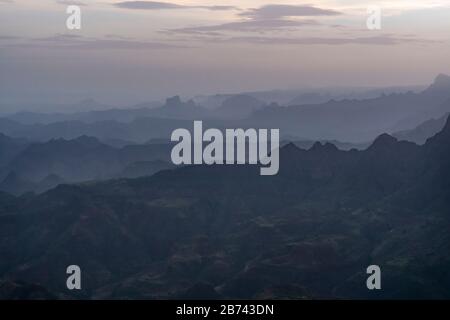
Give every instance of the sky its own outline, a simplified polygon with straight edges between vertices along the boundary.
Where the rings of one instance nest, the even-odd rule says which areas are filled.
[[[438,73],[450,73],[450,1],[403,0],[389,1],[342,0],[304,1],[231,0],[226,1],[194,0],[153,1],[99,0],[0,0],[0,104],[43,102],[69,102],[89,98],[116,105],[129,104],[161,99],[178,94],[184,97],[199,95],[260,90],[350,86],[420,85],[430,83]],[[66,26],[66,7],[72,4],[81,6],[81,30],[69,30]],[[374,5],[381,9],[381,30],[369,30],[366,25],[367,9]]]

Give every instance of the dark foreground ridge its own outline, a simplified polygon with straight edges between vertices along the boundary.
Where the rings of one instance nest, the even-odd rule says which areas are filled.
[[[111,180],[104,182],[76,185],[63,185],[40,195],[25,195],[17,198],[0,192],[0,256],[1,294],[3,299],[20,294],[27,297],[132,298],[450,298],[450,146],[450,124],[448,120],[443,130],[421,146],[382,135],[365,151],[341,151],[329,145],[316,145],[309,150],[303,150],[290,143],[280,150],[280,173],[275,177],[262,177],[254,166],[193,166],[163,171],[151,177]],[[371,264],[380,265],[382,272],[382,291],[369,291],[366,287],[366,267]],[[66,266],[78,264],[82,270],[82,290],[75,292],[66,289]]]

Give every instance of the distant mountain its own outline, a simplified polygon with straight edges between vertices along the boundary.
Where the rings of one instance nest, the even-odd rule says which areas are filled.
[[[402,131],[394,133],[393,136],[400,140],[412,141],[418,144],[425,144],[426,140],[441,131],[445,124],[449,114],[444,115],[444,116],[437,119],[431,119],[424,122],[418,126],[413,129],[407,130]]]
[[[14,113],[20,112],[28,113],[26,112],[47,113],[58,113],[56,114],[73,113],[91,111],[96,111],[110,109],[114,107],[99,102],[93,99],[90,98],[72,103],[66,102],[61,103],[57,102],[53,103],[45,102],[34,102],[11,104],[6,103],[2,105],[2,111],[9,114]]]
[[[186,102],[182,102],[179,96],[173,96],[175,97],[168,98],[165,103],[162,107],[153,109],[149,112],[148,116],[159,118],[180,119],[180,120],[193,119],[201,119],[208,118],[208,110],[195,104],[194,100],[190,100]]]
[[[411,91],[418,92],[423,90],[424,86],[392,86],[390,87],[373,88],[369,87],[333,87],[280,90],[252,91],[248,92],[195,96],[193,99],[196,103],[208,109],[216,109],[228,98],[238,95],[243,95],[250,96],[261,101],[265,104],[277,103],[284,106],[310,104],[324,103],[330,100],[359,99],[359,100],[375,98],[379,96],[394,93],[405,93]]]
[[[450,110],[450,88],[448,76],[440,75],[435,80],[433,84],[421,92],[417,93],[412,92],[401,94],[391,94],[365,100],[342,100],[338,101],[332,100],[323,104],[292,106],[286,108],[268,107],[255,113],[247,119],[247,125],[264,128],[282,128],[282,134],[306,137],[314,140],[336,140],[352,142],[361,142],[370,141],[378,135],[384,132],[395,132],[413,127],[432,117],[441,117]]]
[[[136,177],[153,174],[161,170],[171,168],[170,155],[172,145],[168,143],[136,145],[128,145],[124,147],[117,148],[107,145],[92,137],[82,136],[72,140],[54,139],[44,143],[29,143],[24,145],[20,144],[23,140],[0,136],[0,150],[4,151],[1,156],[6,160],[0,168],[0,190],[19,195],[25,192],[43,192],[63,183],[71,183],[91,180],[108,179],[119,177]],[[9,145],[15,141],[19,144]]]
[[[113,148],[100,143],[96,138],[82,136],[73,140],[55,139],[45,143],[34,143],[29,146],[11,161],[7,168],[8,171],[18,172],[22,176],[32,181],[39,181],[51,174],[55,174],[69,181],[82,181],[94,179],[101,179],[110,176],[119,170],[120,164],[116,157],[117,151]]]
[[[350,143],[342,142],[335,140],[323,140],[319,141],[309,140],[300,140],[292,139],[294,140],[290,140],[289,142],[293,142],[296,146],[302,149],[309,149],[312,147],[318,142],[323,143],[321,144],[329,143],[337,147],[338,149],[343,150],[349,150],[353,149],[362,150],[367,148],[370,144],[371,143]],[[280,145],[283,145],[289,141],[283,141]]]
[[[450,265],[450,183],[450,120],[442,130],[421,146],[382,133],[367,150],[342,151],[329,143],[316,143],[307,151],[289,143],[280,150],[280,172],[277,176],[263,177],[256,166],[188,166],[174,170],[162,171],[150,177],[116,180],[78,185],[61,185],[41,195],[17,198],[14,211],[0,214],[0,221],[8,221],[8,228],[0,223],[0,257],[0,269],[4,278],[39,284],[58,295],[66,293],[78,298],[124,298],[144,299],[192,297],[291,299],[319,298],[370,299],[450,299],[450,280],[447,275]],[[83,267],[83,280],[88,290],[77,293],[67,293],[65,267],[75,262]],[[379,265],[382,271],[382,290],[366,290],[366,267],[372,264]]]
[[[335,98],[333,95],[322,93],[303,93],[291,101],[290,100],[289,105],[294,105],[313,104],[318,104],[327,102]]]
[[[255,111],[262,109],[266,104],[257,99],[247,95],[235,95],[224,100],[220,107],[214,111],[214,116],[219,118],[228,119],[243,119],[251,115]]]
[[[131,141],[134,143],[144,143],[153,138],[161,138],[168,139],[175,128],[187,128],[192,126],[192,120],[182,120],[158,118],[139,118],[129,123],[123,123],[115,121],[101,121],[93,123],[86,123],[79,121],[73,121],[57,122],[44,125],[45,124],[24,125],[14,121],[0,118],[0,123],[3,133],[11,137],[24,137],[34,141],[39,141],[43,142],[53,139],[74,139],[80,136],[85,135],[95,137],[102,141],[115,140],[122,140]]]
[[[292,106],[310,104],[318,104],[325,103],[331,100],[364,100],[376,98],[380,96],[396,93],[419,92],[424,89],[420,86],[414,86],[410,87],[400,86],[393,86],[395,87],[377,88],[366,88],[362,87],[348,88],[325,88],[321,90],[314,90],[312,91],[299,93],[295,98],[285,104]]]
[[[10,161],[18,154],[27,146],[29,142],[27,140],[18,138],[12,138],[5,135],[0,132],[0,168],[5,165]]]
[[[0,183],[0,191],[9,193],[15,195],[20,195],[27,192],[33,191],[37,187],[35,183],[25,179],[17,174],[16,172],[12,171],[6,175]]]
[[[41,113],[26,111],[28,112],[19,112],[6,116],[6,118],[25,125],[42,124],[49,124],[57,122],[78,121],[86,123],[92,123],[102,121],[130,122],[138,118],[147,117],[152,115],[154,109],[161,106],[161,104],[156,102],[154,103],[150,103],[138,105],[131,108],[123,109],[114,108],[99,110],[80,111],[76,109],[69,113]]]
[[[171,162],[159,160],[152,161],[142,161],[134,162],[126,166],[119,175],[122,178],[136,178],[146,176],[150,176],[160,171],[174,168],[174,166]]]
[[[57,175],[52,173],[37,183],[36,188],[32,191],[38,192],[36,193],[41,193],[51,189],[61,184],[63,184],[67,182],[66,180]]]
[[[223,99],[219,107],[212,109],[203,108],[192,101],[184,102],[177,96],[168,99],[162,107],[125,110],[120,109],[86,113],[77,120],[67,120],[43,124],[30,124],[29,119],[23,123],[5,118],[0,118],[0,130],[8,136],[29,138],[35,141],[45,141],[55,138],[73,139],[82,135],[93,136],[102,141],[129,141],[133,143],[144,143],[152,139],[168,139],[173,130],[180,128],[191,128],[193,120],[204,120],[204,127],[222,128],[279,128],[282,136],[302,137],[302,140],[339,141],[350,143],[366,143],[384,132],[392,133],[411,129],[431,118],[439,118],[450,111],[450,89],[448,76],[439,75],[432,85],[418,93],[414,92],[384,94],[376,98],[356,100],[331,100],[325,103],[282,107],[276,104],[267,104],[249,95],[218,96],[216,102]]]
[[[43,124],[48,124],[66,122],[82,122],[88,124],[98,122],[114,121],[121,123],[128,123],[138,119],[149,117],[173,119],[195,119],[199,118],[203,119],[208,117],[208,110],[197,105],[191,100],[183,103],[178,95],[167,99],[164,105],[160,103],[144,103],[128,108],[121,109],[115,108],[105,108],[98,110],[83,110],[86,108],[74,108],[71,113],[48,113],[20,112],[9,115],[6,118],[24,125]]]

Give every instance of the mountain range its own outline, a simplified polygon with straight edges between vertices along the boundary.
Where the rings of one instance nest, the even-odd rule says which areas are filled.
[[[116,148],[102,143],[96,138],[85,136],[81,136],[73,140],[55,139],[42,143],[25,143],[24,141],[3,136],[0,140],[0,149],[5,160],[0,168],[0,190],[19,195],[29,191],[41,192],[50,189],[63,182],[68,183],[124,177],[134,177],[152,174],[162,169],[172,168],[170,158],[171,143],[157,144],[128,145],[120,148]]]
[[[4,299],[17,295],[99,299],[213,298],[308,299],[324,298],[413,299],[425,298],[450,299],[450,215],[450,122],[448,119],[441,131],[421,145],[397,139],[387,134],[382,134],[365,150],[342,151],[330,143],[316,143],[308,150],[301,149],[289,142],[280,149],[280,173],[270,177],[260,176],[258,167],[236,165],[188,166],[134,179],[120,179],[59,186],[39,195],[27,194],[17,198],[0,192],[0,293]],[[75,293],[66,289],[66,267],[72,264],[80,265],[83,276],[83,290]],[[372,264],[379,265],[382,271],[382,290],[369,291],[366,287],[366,267]]]
[[[332,95],[333,99],[323,102],[314,98],[315,93],[302,93],[304,97],[296,100],[311,103],[298,105],[271,103],[267,103],[272,94],[239,94],[210,97],[214,103],[204,99],[182,101],[179,96],[169,97],[163,105],[152,104],[123,109],[107,109],[67,113],[39,113],[21,112],[0,118],[0,132],[8,136],[24,138],[35,141],[46,141],[57,138],[73,139],[83,135],[93,136],[104,142],[111,141],[116,145],[125,145],[120,141],[127,141],[133,143],[143,143],[152,139],[167,139],[175,128],[189,128],[194,120],[203,120],[206,127],[223,128],[279,128],[283,137],[294,137],[289,140],[323,140],[357,144],[368,144],[383,132],[395,134],[400,132],[402,138],[409,138],[403,134],[433,118],[441,118],[450,111],[450,76],[440,75],[425,90],[396,93],[389,91],[378,96],[364,95],[357,99],[358,95],[344,95],[345,99]],[[215,107],[203,107],[201,103],[213,104]],[[424,142],[424,136],[417,141]]]

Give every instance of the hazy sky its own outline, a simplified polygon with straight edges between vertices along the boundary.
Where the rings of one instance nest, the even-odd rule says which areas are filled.
[[[0,0],[0,103],[63,100],[72,101],[88,97],[110,103],[125,104],[161,98],[176,94],[189,95],[271,89],[291,89],[304,87],[358,85],[377,86],[426,84],[438,73],[450,73],[450,1],[414,1],[410,0],[380,1],[351,0],[287,1],[246,0],[242,1],[178,0],[171,2],[92,0],[61,1],[51,0]],[[68,4],[79,4],[82,9],[82,30],[72,32],[66,28],[66,8]],[[382,9],[382,30],[366,29],[367,7],[376,4]]]

